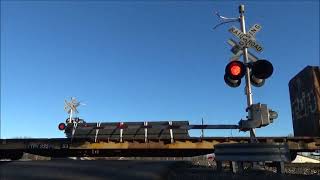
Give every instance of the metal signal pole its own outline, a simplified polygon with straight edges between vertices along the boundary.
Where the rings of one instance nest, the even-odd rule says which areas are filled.
[[[249,108],[253,103],[252,92],[250,78],[250,69],[247,65],[246,70],[245,79],[246,83],[246,87],[247,105]],[[245,20],[244,11],[244,5],[240,5],[239,8],[240,17],[240,21],[241,31],[244,33],[242,34],[246,34]],[[243,49],[243,60],[245,64],[249,63],[248,52],[246,45]],[[255,137],[255,131],[253,127],[250,131],[250,137],[252,142],[254,141]],[[251,115],[249,114],[252,112],[248,111],[249,117],[249,119]]]

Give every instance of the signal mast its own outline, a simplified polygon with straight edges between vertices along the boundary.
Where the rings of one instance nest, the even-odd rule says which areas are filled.
[[[224,79],[226,84],[231,87],[235,88],[241,86],[241,79],[245,76],[245,92],[247,100],[247,106],[246,110],[248,113],[248,120],[239,120],[239,126],[240,130],[245,131],[250,131],[251,142],[256,142],[255,128],[259,128],[268,125],[273,122],[273,119],[277,118],[277,113],[267,108],[267,105],[258,103],[253,105],[253,98],[251,85],[256,87],[260,87],[264,85],[267,78],[271,76],[273,72],[273,65],[267,60],[258,58],[247,50],[250,48],[254,50],[259,53],[263,51],[263,47],[257,42],[255,37],[256,33],[262,29],[262,26],[258,24],[254,24],[248,31],[246,31],[244,11],[244,5],[240,5],[239,10],[240,16],[236,18],[230,18],[224,17],[216,13],[217,15],[223,22],[214,27],[214,29],[223,24],[234,22],[240,22],[240,29],[233,26],[229,29],[229,32],[239,39],[239,42],[230,38],[228,42],[232,47],[231,51],[233,55],[230,62],[226,65]],[[243,56],[243,61],[239,61],[241,56]]]

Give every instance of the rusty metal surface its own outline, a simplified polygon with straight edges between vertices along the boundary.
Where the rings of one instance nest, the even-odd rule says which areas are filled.
[[[293,127],[295,136],[313,136],[315,137],[320,136],[320,70],[319,66],[307,66],[300,72],[294,77],[290,80],[289,85],[290,96],[292,115]]]

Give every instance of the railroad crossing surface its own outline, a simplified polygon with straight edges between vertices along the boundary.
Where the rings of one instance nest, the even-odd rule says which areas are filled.
[[[262,180],[316,180],[319,178],[319,170],[315,165],[291,164],[286,165],[287,174],[276,174],[271,171],[260,171],[246,172],[243,174],[233,174],[227,171],[222,173],[213,170],[213,167],[209,168],[193,166],[190,162],[184,161],[153,161],[141,160],[137,161],[133,160],[96,160],[92,161],[68,160],[53,160],[49,161],[22,161],[0,162],[0,174],[1,180],[11,180],[20,179],[29,180],[40,179],[44,180],[61,179],[87,179],[92,180],[111,179],[109,180],[118,179],[143,180],[146,179],[151,180],[174,179],[193,180],[198,179],[207,180],[232,180],[236,179],[241,180],[257,179]]]

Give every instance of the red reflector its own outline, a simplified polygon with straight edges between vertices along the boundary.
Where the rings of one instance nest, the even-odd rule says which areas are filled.
[[[65,130],[66,126],[64,123],[60,123],[58,126],[59,130]]]
[[[126,125],[124,123],[120,123],[116,126],[120,129],[122,129],[126,128]]]
[[[230,70],[232,75],[234,76],[238,76],[241,72],[241,68],[238,64],[235,64],[231,65],[231,66]]]

